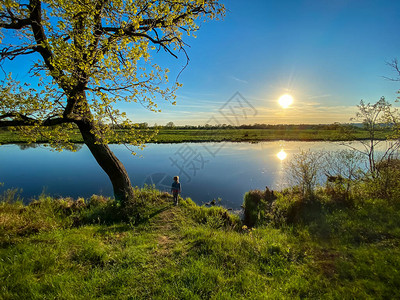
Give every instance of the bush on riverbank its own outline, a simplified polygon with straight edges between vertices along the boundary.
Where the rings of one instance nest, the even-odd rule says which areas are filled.
[[[0,276],[2,284],[0,299],[38,299],[49,298],[72,299],[202,299],[361,298],[396,298],[400,296],[398,270],[400,266],[400,210],[398,202],[366,197],[352,207],[325,205],[314,207],[314,213],[305,201],[301,202],[295,191],[287,190],[267,196],[266,192],[250,192],[251,202],[268,204],[277,215],[257,219],[258,227],[252,228],[243,225],[238,217],[219,207],[208,208],[194,204],[190,199],[181,199],[178,207],[172,206],[172,196],[150,188],[136,189],[137,200],[122,208],[112,199],[96,196],[84,200],[58,199],[42,196],[29,205],[23,205],[19,198],[14,202],[10,194],[0,204]],[[289,222],[286,211],[296,211],[291,203],[305,203],[295,221]],[[317,193],[321,203],[329,203],[327,194]]]
[[[254,190],[246,193],[244,197],[243,207],[244,209],[244,224],[251,227],[270,224],[269,225],[280,227],[283,225],[304,224],[308,224],[318,219],[327,214],[331,214],[341,210],[347,211],[362,208],[368,203],[376,201],[386,203],[386,207],[397,207],[400,203],[400,161],[395,159],[380,162],[377,166],[378,171],[374,174],[367,173],[362,177],[356,180],[351,181],[339,175],[335,176],[328,176],[324,186],[319,186],[315,185],[306,193],[304,193],[302,178],[309,178],[300,174],[298,184],[279,192],[271,191],[267,187],[265,191]],[[307,168],[301,168],[307,170]]]

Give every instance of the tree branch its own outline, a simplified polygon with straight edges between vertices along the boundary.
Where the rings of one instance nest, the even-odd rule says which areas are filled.
[[[13,29],[18,30],[31,25],[31,21],[29,18],[23,19],[18,19],[11,16],[3,16],[6,18],[10,19],[10,23],[3,23],[5,22],[0,23],[0,28],[11,29]]]
[[[121,36],[121,35],[117,33],[122,30],[124,35],[130,37],[142,37],[147,39],[153,43],[154,44],[161,46],[165,51],[169,53],[176,58],[178,58],[177,55],[172,52],[166,44],[176,40],[180,43],[181,41],[176,37],[168,38],[164,38],[166,37],[159,39],[158,36],[154,38],[147,34],[146,33],[134,32],[133,26],[129,26],[124,29],[115,27],[102,27],[103,31],[108,32],[112,32],[116,34],[111,37],[117,38]]]
[[[31,54],[37,52],[38,52],[38,47],[34,45],[30,45],[32,46],[29,46],[18,48],[11,50],[9,49],[12,47],[7,47],[0,50],[0,60],[7,58],[11,60],[20,55],[24,55]]]
[[[171,50],[167,45],[167,44],[176,40],[181,46],[180,48],[182,49],[182,41],[177,37],[168,38],[164,37],[160,39],[157,32],[155,29],[160,28],[166,28],[170,27],[179,23],[179,21],[190,15],[195,15],[201,13],[206,14],[210,12],[207,12],[202,5],[191,8],[188,8],[187,12],[183,13],[172,20],[172,25],[171,23],[167,23],[165,19],[161,18],[153,19],[146,19],[142,20],[139,24],[139,32],[137,32],[134,26],[130,24],[124,28],[120,27],[101,27],[102,31],[107,32],[111,32],[115,34],[113,37],[117,37],[120,35],[118,33],[122,31],[126,36],[133,37],[142,37],[147,39],[153,43],[162,47],[165,51],[169,53],[176,58],[179,58]],[[145,32],[151,31],[155,32],[156,37],[154,38]]]
[[[37,46],[37,52],[39,52],[43,59],[47,68],[48,68],[51,73],[52,77],[57,81],[64,90],[69,90],[69,86],[64,83],[62,79],[64,75],[62,71],[58,69],[56,69],[52,63],[53,58],[53,54],[48,45],[47,39],[42,23],[41,0],[31,0],[29,5],[30,9],[30,17],[31,23],[30,23],[32,30]]]
[[[157,18],[159,19],[145,19],[140,22],[140,26],[147,26],[145,27],[139,27],[139,29],[144,29],[161,28],[159,27],[165,28],[170,26],[161,18]],[[183,19],[188,16],[193,14],[206,13],[204,14],[210,13],[206,11],[202,5],[199,6],[195,7],[187,12],[180,15],[173,19],[172,23],[175,25],[182,19]]]
[[[102,34],[103,34],[101,22],[102,21],[101,16],[102,13],[105,5],[108,0],[102,0],[97,3],[96,8],[96,14],[94,18],[95,22],[94,29],[94,34],[95,38],[93,42],[89,45],[90,54],[90,58],[92,61],[92,67],[97,61],[96,57],[95,59],[95,54],[98,49],[98,45],[99,45]]]
[[[49,118],[44,121],[41,125],[46,126],[50,126],[59,125],[67,123],[73,123],[78,119],[69,119],[62,117],[58,117],[60,118],[55,118],[53,119]]]
[[[34,118],[28,117],[27,116],[15,113],[6,113],[8,114],[1,115],[0,118],[0,127],[17,126],[31,126],[36,125],[34,124],[38,122]],[[3,119],[8,119],[11,118],[17,118],[13,120],[5,120]]]
[[[396,58],[395,58],[390,62],[386,62],[386,64],[392,68],[398,75],[397,75],[398,77],[396,78],[383,76],[383,78],[388,79],[386,80],[396,81],[400,81],[400,67]]]
[[[169,53],[176,58],[178,58],[178,56],[172,52],[166,44],[176,40],[179,42],[181,41],[176,37],[159,39],[155,39],[148,35],[149,34],[130,32],[126,32],[127,35],[131,37],[143,37],[149,40],[154,44],[157,44],[161,46],[165,51]]]
[[[77,118],[73,119],[61,117],[54,118],[54,116],[51,116],[42,121],[34,118],[19,114],[13,113],[9,113],[0,116],[0,128],[2,127],[17,126],[32,126],[40,124],[42,126],[51,126],[63,124],[68,123],[72,123],[78,120]],[[17,118],[13,120],[3,120],[8,118]]]

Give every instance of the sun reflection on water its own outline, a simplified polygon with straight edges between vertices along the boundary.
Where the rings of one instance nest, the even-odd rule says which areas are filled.
[[[281,151],[279,153],[278,152],[276,156],[282,161],[286,159],[287,158],[287,154],[282,148]]]

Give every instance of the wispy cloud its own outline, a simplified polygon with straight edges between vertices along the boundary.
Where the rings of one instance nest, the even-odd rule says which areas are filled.
[[[318,99],[324,98],[328,98],[332,96],[333,95],[327,94],[323,94],[321,95],[317,95],[308,97],[309,100]]]
[[[313,96],[314,101],[295,101],[291,107],[284,109],[276,103],[272,103],[268,100],[255,97],[250,97],[246,98],[257,111],[255,116],[246,115],[240,116],[240,109],[231,113],[237,113],[241,123],[252,124],[256,123],[277,124],[324,124],[338,122],[349,122],[350,118],[354,116],[357,110],[356,105],[336,105],[316,100],[324,95],[319,96]],[[221,98],[221,101],[207,99],[202,101],[202,96],[193,101],[178,101],[178,105],[162,108],[162,112],[156,114],[144,113],[136,114],[137,117],[143,121],[150,123],[166,124],[167,122],[172,121],[177,125],[203,125],[210,122],[210,118],[221,124],[230,122],[220,112],[221,105],[225,103]]]
[[[241,79],[235,76],[231,75],[230,77],[229,75],[229,78],[234,80],[234,81],[246,84],[248,84],[248,81]]]

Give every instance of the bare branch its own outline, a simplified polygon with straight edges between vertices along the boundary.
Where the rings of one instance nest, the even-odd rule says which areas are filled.
[[[144,82],[141,82],[141,83],[126,85],[127,86],[122,86],[113,88],[109,88],[101,87],[91,88],[87,87],[86,90],[89,90],[95,92],[105,91],[106,92],[111,92],[115,91],[126,90],[136,86],[139,86],[144,84]]]
[[[154,44],[160,45],[165,51],[169,53],[176,58],[178,58],[169,48],[166,44],[174,41],[175,40],[180,41],[177,37],[158,39],[160,40],[155,39],[148,35],[143,33],[131,33],[127,32],[127,35],[133,37],[143,37],[149,40]]]
[[[392,77],[388,77],[384,76],[382,77],[384,78],[391,81],[400,81],[400,67],[396,58],[395,58],[390,62],[386,62],[386,64],[392,68],[397,74],[398,77],[396,78]]]
[[[16,57],[22,55],[32,54],[33,53],[38,52],[38,47],[35,45],[30,45],[32,46],[20,47],[22,48],[7,47],[0,50],[0,60],[7,58],[11,60],[12,60]]]
[[[190,60],[190,59],[187,52],[184,47],[181,46],[180,49],[180,51],[183,51],[186,57],[186,63],[183,67],[178,74],[176,78],[176,82],[177,82],[180,76],[189,64]]]

